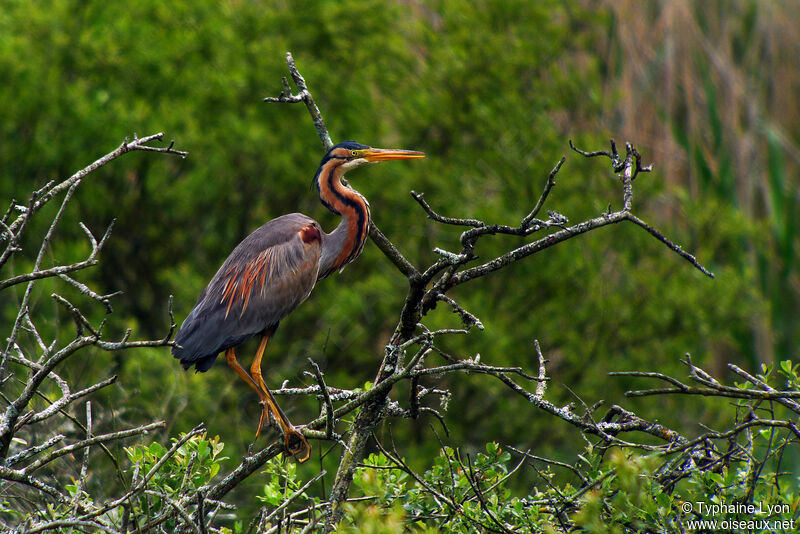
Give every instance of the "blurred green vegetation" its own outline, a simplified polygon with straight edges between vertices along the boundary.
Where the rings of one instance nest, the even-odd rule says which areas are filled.
[[[164,335],[170,294],[179,324],[212,274],[238,241],[268,219],[292,211],[307,213],[330,230],[338,221],[322,207],[308,185],[323,153],[304,107],[267,105],[260,99],[280,93],[285,51],[291,50],[323,113],[335,143],[349,138],[371,145],[425,150],[425,163],[391,163],[353,173],[349,181],[370,200],[376,225],[418,266],[434,260],[433,247],[456,248],[460,230],[433,225],[407,193],[414,189],[442,214],[515,225],[534,205],[550,169],[564,153],[569,156],[547,205],[575,222],[621,204],[620,185],[601,163],[568,154],[568,138],[584,149],[606,149],[608,137],[625,135],[657,169],[635,182],[634,210],[694,254],[718,276],[712,282],[638,228],[622,225],[584,236],[460,288],[452,296],[480,318],[487,329],[447,343],[446,350],[463,357],[480,353],[484,362],[536,369],[532,340],[539,338],[553,379],[547,395],[559,402],[607,400],[691,433],[718,420],[719,412],[697,399],[622,400],[631,383],[605,375],[612,370],[656,370],[682,376],[678,358],[690,351],[695,362],[721,374],[727,361],[752,369],[767,357],[797,358],[798,269],[794,252],[797,240],[797,123],[785,123],[766,90],[752,95],[759,105],[754,120],[729,129],[724,72],[718,69],[703,77],[689,70],[674,84],[683,88],[662,99],[672,85],[659,83],[658,68],[669,60],[667,40],[646,61],[634,56],[623,32],[644,32],[669,9],[654,1],[637,9],[642,20],[632,21],[608,2],[511,1],[357,2],[142,1],[131,3],[66,0],[42,3],[8,0],[0,11],[0,199],[23,199],[49,179],[71,175],[133,134],[162,132],[190,155],[185,161],[134,153],[94,173],[84,182],[47,258],[52,265],[82,258],[89,251],[77,220],[99,234],[116,218],[113,235],[98,267],[78,277],[101,293],[123,290],[105,332],[114,336],[130,326],[139,337]],[[368,244],[362,257],[341,274],[321,282],[310,299],[283,323],[266,356],[269,385],[313,383],[301,374],[308,356],[323,364],[328,384],[355,388],[374,377],[381,350],[397,320],[406,282],[374,246]],[[206,421],[210,434],[222,436],[233,459],[252,441],[259,409],[254,395],[221,363],[204,375],[185,374],[165,349],[124,354],[93,353],[63,369],[62,376],[81,385],[118,372],[119,384],[94,402],[105,410],[104,424],[117,425],[165,418],[169,437]],[[557,457],[571,457],[581,446],[571,429],[529,409],[525,401],[488,377],[449,377],[453,398],[447,420],[453,445],[470,448],[493,440]],[[764,12],[720,2],[685,9],[709,45],[726,16],[741,18],[740,25],[723,25],[727,43],[757,46],[778,6]],[[392,432],[412,465],[424,466],[440,446],[426,419],[393,422]],[[32,302],[53,321],[40,327],[67,340],[74,327],[48,298],[55,286],[42,283]],[[740,176],[740,138],[752,141],[764,167]],[[318,413],[314,401],[282,403],[298,424]],[[688,53],[698,73],[718,58],[699,45]],[[477,251],[483,259],[520,242],[500,236]],[[443,308],[425,319],[430,328],[456,325],[458,318]],[[97,320],[105,311],[58,285]],[[336,466],[339,450],[300,469]],[[0,316],[7,325],[16,313],[14,301],[0,302]],[[692,106],[697,89],[706,108],[686,124]],[[745,53],[734,67],[745,71],[756,62]],[[44,226],[28,233],[40,239]]]

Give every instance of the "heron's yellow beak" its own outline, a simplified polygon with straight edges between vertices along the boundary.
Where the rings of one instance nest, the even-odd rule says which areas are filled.
[[[399,159],[411,159],[426,158],[425,153],[416,151],[393,149],[388,149],[370,148],[364,150],[362,157],[369,162],[376,162]]]

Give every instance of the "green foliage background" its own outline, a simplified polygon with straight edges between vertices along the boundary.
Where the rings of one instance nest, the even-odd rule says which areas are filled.
[[[322,151],[304,107],[263,104],[281,90],[285,51],[291,50],[326,119],[335,142],[351,138],[371,145],[425,150],[425,162],[387,164],[353,173],[351,183],[370,199],[375,222],[418,266],[434,260],[433,247],[455,249],[460,231],[429,222],[407,192],[417,190],[440,213],[515,225],[534,205],[548,172],[563,154],[569,155],[547,207],[577,221],[621,204],[620,186],[601,164],[568,154],[568,138],[585,149],[605,149],[608,137],[632,141],[657,171],[636,181],[634,211],[680,243],[718,276],[711,282],[639,229],[621,226],[588,235],[459,289],[454,296],[482,320],[486,330],[448,344],[451,353],[534,370],[533,338],[538,338],[550,363],[550,398],[566,403],[580,398],[620,403],[693,434],[699,421],[712,426],[720,414],[696,399],[623,400],[626,380],[605,376],[611,370],[653,370],[684,375],[677,358],[690,351],[696,363],[721,372],[728,361],[754,370],[759,362],[797,357],[797,232],[797,143],[796,100],[779,112],[768,90],[755,93],[759,129],[729,128],[724,71],[681,78],[672,97],[657,81],[664,55],[649,58],[642,80],[630,73],[643,66],[622,37],[645,31],[668,10],[660,3],[634,4],[642,21],[632,21],[607,2],[379,2],[141,1],[132,3],[62,0],[40,3],[11,0],[0,11],[0,197],[22,199],[49,179],[68,176],[130,137],[162,131],[190,156],[185,161],[133,153],[92,175],[82,187],[47,261],[54,264],[82,258],[88,250],[78,219],[98,234],[116,217],[115,231],[98,267],[80,277],[103,294],[122,289],[106,333],[132,328],[140,336],[162,336],[168,323],[167,300],[173,294],[179,323],[233,245],[266,220],[290,211],[306,212],[330,230],[337,222],[308,189]],[[404,278],[369,244],[358,262],[318,286],[309,300],[283,323],[267,354],[267,383],[311,383],[302,373],[309,355],[324,366],[328,384],[354,388],[372,379],[405,292]],[[185,374],[165,350],[110,355],[98,352],[69,363],[62,376],[82,385],[118,372],[119,386],[97,398],[108,426],[165,418],[168,425],[162,441],[205,420],[210,434],[222,436],[233,459],[251,442],[260,409],[253,394],[221,363],[204,375]],[[503,386],[480,376],[451,378],[450,444],[469,447],[495,441],[567,459],[580,449],[572,430],[532,410]],[[786,85],[779,79],[759,79],[757,56],[736,50],[764,49],[764,22],[781,16],[780,6],[756,13],[755,2],[694,4],[684,15],[710,39],[720,33],[732,47],[730,68],[755,84]],[[394,422],[391,432],[412,465],[424,465],[440,446],[431,429],[436,420]],[[735,169],[743,138],[751,139],[764,166],[742,178]],[[53,308],[51,331],[71,336],[72,323],[52,306],[44,283],[35,306]],[[293,421],[302,422],[318,413],[314,401],[283,403]],[[715,56],[699,46],[686,52],[689,67],[703,73]],[[498,238],[477,252],[484,258],[519,243],[516,239]],[[458,317],[439,309],[428,319],[428,327],[455,326]],[[7,324],[16,312],[15,302],[3,301],[0,316]],[[301,469],[335,466],[340,451]],[[104,310],[83,302],[98,319]]]

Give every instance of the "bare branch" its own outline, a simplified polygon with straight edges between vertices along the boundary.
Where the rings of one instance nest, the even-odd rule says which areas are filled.
[[[530,255],[587,232],[611,224],[619,223],[626,219],[626,214],[621,211],[591,219],[558,231],[506,253],[478,266],[463,270],[452,276],[447,284],[449,288],[459,285],[475,278],[481,277],[503,268]]]
[[[372,240],[385,255],[396,265],[400,272],[412,281],[419,278],[419,274],[416,269],[385,236],[370,219],[369,234]]]
[[[746,372],[734,364],[730,363],[726,366],[734,372],[748,380],[756,386],[760,387],[763,391],[770,392],[776,392],[776,390],[758,378]],[[800,403],[790,400],[791,396],[782,396],[779,398],[774,399],[781,404],[787,407],[796,413],[800,413]]]
[[[37,534],[40,532],[47,532],[58,531],[64,528],[73,529],[88,529],[85,531],[101,531],[110,534],[120,534],[125,531],[119,531],[97,521],[89,521],[74,519],[70,518],[50,521],[33,525],[30,529],[26,529],[25,532],[31,534]]]
[[[143,435],[158,428],[164,428],[166,425],[164,421],[158,421],[126,430],[117,431],[92,437],[66,446],[51,452],[40,459],[30,464],[24,468],[24,473],[29,474],[34,472],[53,461],[63,456],[83,449],[86,447],[97,444],[126,438],[138,435]]]
[[[83,294],[99,302],[105,306],[106,310],[109,314],[113,312],[113,308],[111,304],[111,299],[122,294],[122,291],[113,292],[107,295],[99,295],[84,284],[64,274],[59,274],[59,278],[60,278],[74,287]]]
[[[46,484],[22,471],[16,470],[0,465],[0,479],[16,482],[31,487],[51,496],[59,502],[65,503],[69,501],[66,496],[53,487]]]
[[[701,265],[693,255],[683,250],[680,246],[675,244],[654,228],[650,226],[639,218],[632,214],[627,214],[626,219],[643,228],[657,239],[663,243],[669,248],[681,256],[688,261],[705,275],[711,278],[714,278],[714,274]]]
[[[542,399],[547,385],[546,378],[546,369],[545,365],[546,361],[542,353],[538,340],[534,340],[534,346],[538,357],[539,365],[539,370],[538,381],[535,395],[540,399]]]
[[[295,65],[292,53],[286,52],[286,62],[293,80],[299,91],[298,95],[292,95],[284,77],[284,89],[278,97],[268,97],[264,98],[264,102],[281,103],[295,103],[304,102],[308,110],[324,148],[326,152],[333,147],[333,143],[328,132],[321,114],[311,94],[303,77]]]
[[[586,157],[591,157],[604,156],[610,158],[615,168],[615,172],[619,172],[617,168],[620,165],[619,160],[619,156],[616,147],[615,141],[612,138],[610,141],[612,150],[611,152],[603,151],[595,151],[589,152],[581,150],[575,147],[571,139],[570,138],[569,143],[570,148],[576,152]]]
[[[36,455],[52,447],[64,439],[64,434],[58,434],[40,444],[28,448],[14,455],[7,458],[5,462],[7,466],[13,466],[26,460],[31,457]]]
[[[787,428],[800,440],[800,430],[794,422],[782,420],[774,420],[754,418],[737,425],[725,432],[707,432],[690,441],[678,444],[667,451],[670,452],[675,452],[689,449],[710,439],[715,439],[719,440],[734,437],[746,429],[754,427],[772,427]]]
[[[334,417],[333,408],[329,392],[324,380],[324,377],[318,365],[310,358],[307,359],[313,370],[313,374],[318,383],[320,389],[322,393],[324,404],[326,417],[325,428],[325,433],[326,439],[330,439],[333,435],[334,421]]]
[[[75,511],[77,511],[82,495],[88,473],[88,467],[89,455],[92,447],[88,445],[83,448],[84,454],[84,458],[81,467],[80,474],[76,483],[76,489],[74,494],[72,506]],[[93,424],[92,419],[92,415],[91,402],[86,402],[86,442],[92,439],[92,428]]]
[[[588,482],[581,471],[573,466],[566,463],[550,459],[532,454],[528,451],[522,451],[510,445],[506,445],[507,448],[521,455],[525,458],[528,458],[532,460],[540,461],[544,463],[561,467],[568,469],[578,477],[585,484]]]
[[[641,390],[630,390],[625,392],[626,397],[639,397],[670,394],[693,395],[734,398],[754,400],[775,400],[781,402],[791,410],[800,413],[800,404],[788,400],[800,398],[800,391],[782,391],[774,389],[732,364],[727,364],[731,369],[760,387],[764,387],[766,389],[748,389],[726,386],[714,381],[698,377],[694,378],[700,380],[707,386],[701,387],[687,385],[672,377],[656,372],[625,371],[621,372],[610,372],[608,376],[625,376],[655,378],[669,383],[676,387],[657,388]],[[692,367],[697,371],[703,371],[698,368]]]
[[[411,190],[411,196],[420,204],[427,214],[430,219],[440,223],[461,226],[484,227],[485,223],[476,219],[472,219],[454,218],[442,216],[436,213],[424,199],[424,195]]]
[[[33,273],[39,271],[43,257],[46,251],[54,233],[57,225],[60,221],[72,196],[80,181],[76,180],[67,190],[58,211],[54,217],[43,239],[33,266]],[[16,319],[6,348],[2,355],[2,359],[0,362],[0,381],[3,378],[11,348],[16,342],[17,333],[24,317],[28,312],[30,298],[34,283],[32,278],[27,286],[21,303],[19,307],[19,312]],[[7,448],[0,442],[0,456],[4,456],[5,451]],[[34,208],[30,208],[24,216],[28,216]],[[0,284],[0,290],[4,289],[1,283]],[[0,429],[0,434],[2,434],[2,429]]]
[[[549,174],[542,193],[536,204],[530,213],[521,220],[521,227],[528,227],[541,210],[550,192],[555,185],[555,177],[567,159],[563,156]]]
[[[29,217],[58,194],[67,190],[91,173],[122,155],[135,150],[147,150],[177,155],[185,158],[189,153],[172,149],[172,144],[167,148],[160,148],[150,147],[148,144],[154,141],[160,141],[163,137],[163,133],[158,133],[140,138],[134,137],[133,141],[125,140],[118,148],[102,157],[74,174],[69,178],[55,185],[48,187],[40,194],[35,202],[30,206],[26,212],[9,225],[8,230],[12,233],[16,233],[26,217]],[[1,242],[4,236],[0,236]]]

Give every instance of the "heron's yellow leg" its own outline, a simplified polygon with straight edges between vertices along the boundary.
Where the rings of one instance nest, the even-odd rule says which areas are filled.
[[[271,412],[273,416],[278,423],[282,430],[287,451],[298,459],[301,463],[307,460],[310,454],[310,446],[304,436],[296,430],[280,407],[262,378],[261,365],[263,354],[274,329],[268,329],[263,334],[251,368],[251,375],[261,391],[261,400],[264,405],[256,436],[260,435],[260,429],[266,417],[267,411]]]
[[[228,348],[225,353],[226,360],[228,364],[241,378],[247,382],[250,387],[254,389],[262,400],[264,396],[263,393],[257,384],[250,375],[249,376],[239,363],[235,353],[235,348]]]
[[[262,404],[266,403],[266,396],[262,390],[255,381],[242,367],[239,363],[237,357],[236,357],[234,348],[227,349],[225,354],[227,363],[241,378],[247,382],[250,387],[254,389],[258,395]],[[266,412],[262,411],[257,432],[257,437],[264,422]]]

